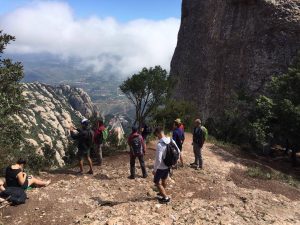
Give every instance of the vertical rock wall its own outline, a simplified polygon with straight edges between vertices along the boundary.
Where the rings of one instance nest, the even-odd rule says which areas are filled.
[[[222,111],[227,100],[233,91],[243,90],[248,93],[255,94],[262,92],[265,84],[271,76],[284,73],[297,54],[300,49],[300,0],[295,0],[183,0],[182,7],[182,19],[178,39],[178,43],[171,64],[171,76],[178,81],[174,92],[174,98],[197,102],[200,116],[204,119],[217,115]]]

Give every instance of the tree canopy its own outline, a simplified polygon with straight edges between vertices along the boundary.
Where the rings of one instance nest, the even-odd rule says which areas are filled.
[[[159,66],[152,68],[144,68],[138,73],[133,75],[122,83],[120,86],[121,90],[134,105],[136,113],[135,111],[136,116],[135,121],[139,126],[143,123],[148,115],[157,107],[162,103],[168,91],[168,75],[167,71],[163,69]]]
[[[3,165],[9,161],[14,158],[15,152],[19,150],[21,144],[23,128],[15,121],[14,116],[18,114],[24,106],[24,99],[22,95],[22,90],[20,82],[23,77],[23,68],[22,64],[18,62],[14,63],[9,59],[4,59],[2,58],[4,50],[10,42],[16,39],[12,36],[4,33],[0,30],[0,165]]]

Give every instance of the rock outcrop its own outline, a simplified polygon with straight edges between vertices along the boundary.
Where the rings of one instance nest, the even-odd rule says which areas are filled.
[[[24,89],[23,94],[28,102],[25,112],[15,118],[27,128],[26,137],[28,143],[36,149],[36,153],[40,155],[44,155],[44,149],[47,148],[55,151],[55,160],[59,166],[63,166],[65,153],[70,143],[69,135],[69,130],[70,126],[74,126],[75,122],[77,125],[83,117],[89,117],[96,109],[87,94],[83,91],[81,89],[73,88],[66,86],[55,87],[39,83],[27,83],[23,85]]]
[[[204,1],[194,0],[183,0],[182,11],[182,20],[178,38],[178,43],[171,64],[171,75],[177,82],[174,93],[174,98],[196,102],[203,119],[217,115],[222,111],[227,100],[233,92],[243,91],[247,93],[254,94],[262,92],[265,84],[272,76],[285,72],[300,50],[300,0],[208,0]]]
[[[68,101],[73,108],[78,111],[84,116],[88,118],[98,111],[96,107],[92,102],[92,101],[90,97],[83,89],[79,88],[70,87],[69,85],[61,85],[57,87],[56,88],[56,92],[61,95],[65,96],[68,100]]]

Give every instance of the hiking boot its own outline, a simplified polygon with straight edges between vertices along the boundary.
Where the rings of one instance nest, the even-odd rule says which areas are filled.
[[[127,178],[130,179],[135,179],[135,176],[131,175]]]
[[[89,174],[93,175],[93,171],[91,170],[90,170],[86,173]]]
[[[166,204],[170,202],[172,200],[168,197],[160,199],[159,198],[159,203],[164,204]]]
[[[142,177],[143,179],[144,177],[144,179],[148,177],[147,173],[146,175],[145,173]]]

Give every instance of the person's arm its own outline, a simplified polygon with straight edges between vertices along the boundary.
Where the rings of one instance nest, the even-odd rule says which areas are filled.
[[[70,132],[72,139],[76,140],[80,138],[81,134],[81,131],[80,133],[78,129],[77,131],[76,129],[77,133],[73,130],[70,130]]]
[[[176,141],[177,136],[176,138],[176,132],[174,130],[172,133],[172,139]]]
[[[19,172],[17,175],[17,178],[18,182],[21,186],[25,183],[27,175],[27,174],[23,172]]]
[[[184,143],[185,139],[185,133],[183,131],[183,136],[182,139],[183,137],[182,141],[182,145]]]
[[[157,171],[158,167],[161,163],[162,161],[162,153],[161,148],[163,147],[159,144],[158,143],[157,147],[155,160],[153,172],[155,173]]]

